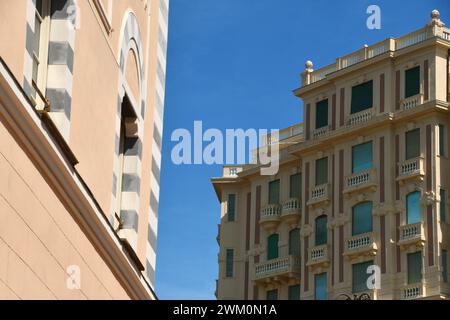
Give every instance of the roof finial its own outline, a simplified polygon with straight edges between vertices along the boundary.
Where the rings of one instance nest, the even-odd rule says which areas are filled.
[[[436,9],[431,12],[431,16],[432,20],[430,21],[429,26],[435,26],[442,27],[446,25],[440,20],[440,12]]]
[[[305,67],[305,71],[309,72],[313,72],[313,62],[309,60],[307,62],[306,60]]]

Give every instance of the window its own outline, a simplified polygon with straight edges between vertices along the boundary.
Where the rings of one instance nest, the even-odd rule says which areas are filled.
[[[372,210],[373,206],[372,202],[364,202],[366,203],[361,203],[353,207],[352,212],[352,235],[354,236],[371,232],[373,227],[372,222]]]
[[[42,94],[45,94],[47,69],[48,63],[49,38],[50,36],[50,20],[51,0],[36,0],[35,19],[35,28],[33,48],[32,59],[33,59],[32,72],[32,78],[33,84],[32,95],[31,97],[38,108],[41,109],[44,102],[37,98],[37,90],[33,87],[37,87]]]
[[[324,215],[317,218],[316,217],[315,224],[315,246],[325,245],[327,242],[327,216]]]
[[[300,285],[292,285],[294,286],[289,286],[288,291],[288,300],[300,300]]]
[[[419,250],[419,252],[413,253],[407,255],[407,270],[408,284],[413,284],[418,283],[422,281],[422,254]]]
[[[420,156],[420,129],[416,129],[411,131],[406,132],[405,138],[406,142],[406,160],[416,158]]]
[[[446,222],[446,192],[444,189],[440,189],[440,222],[442,223]]]
[[[267,300],[271,301],[276,300],[278,300],[278,290],[277,289],[273,290],[267,291],[266,296]]]
[[[316,160],[316,166],[315,170],[316,170],[315,174],[316,186],[317,186],[328,183],[328,158],[327,157],[320,159]]]
[[[357,173],[372,168],[373,164],[372,142],[369,142],[362,144],[352,147],[352,173]]]
[[[421,194],[417,191],[418,192],[413,192],[407,195],[407,209],[406,207],[407,215],[407,224],[412,224],[419,223],[421,220],[420,203]]]
[[[412,68],[405,71],[405,98],[408,98],[419,94],[420,92],[420,66],[419,66]]]
[[[328,126],[328,99],[326,99],[321,101],[316,104],[316,129],[322,128]]]
[[[445,126],[440,124],[439,127],[439,155],[441,156],[445,156]]]
[[[327,300],[327,274],[325,273],[321,273],[323,274],[319,274],[315,275],[315,299],[318,300]]]
[[[294,256],[300,256],[300,229],[296,228],[296,229],[291,230],[289,234],[289,255]]]
[[[357,113],[362,111],[373,107],[373,81],[368,81],[368,82],[352,87],[351,114]]]
[[[273,234],[268,237],[267,260],[271,260],[276,259],[279,257],[278,250],[279,235],[277,234]]]
[[[370,275],[370,274],[367,273],[369,267],[373,265],[373,261],[367,261],[369,262],[365,262],[352,265],[352,292],[354,293],[358,293],[363,292],[369,290],[368,286],[367,285],[367,281]]]
[[[280,180],[277,180],[269,182],[269,204],[279,204],[280,190]]]
[[[290,176],[290,198],[296,198],[300,199],[301,195],[301,174],[295,174]]]
[[[229,278],[230,278],[234,276],[234,249],[227,249],[226,252],[226,277]]]
[[[235,221],[235,213],[236,199],[236,195],[234,194],[229,194],[228,196],[227,211],[228,209],[227,215],[228,217],[228,221],[231,222]]]
[[[442,258],[441,256],[442,262],[442,277],[444,282],[448,282],[448,254],[447,250],[442,250]]]

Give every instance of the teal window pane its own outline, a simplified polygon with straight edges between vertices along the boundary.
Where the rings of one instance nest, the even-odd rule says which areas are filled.
[[[442,250],[442,258],[441,256],[442,262],[442,274],[443,280],[444,282],[448,282],[448,254],[447,250]]]
[[[268,260],[270,260],[277,259],[279,256],[278,249],[279,235],[277,234],[273,234],[268,237],[267,261]]]
[[[290,198],[300,198],[301,196],[301,174],[295,174],[290,176]]]
[[[276,300],[278,300],[278,290],[277,289],[273,290],[267,291],[266,296],[267,300],[271,301]]]
[[[421,196],[420,192],[414,192],[407,195],[407,224],[413,224],[418,223],[422,220],[421,219],[420,200]]]
[[[291,230],[289,234],[289,255],[296,256],[300,256],[300,229],[296,228],[296,229]]]
[[[446,191],[442,189],[440,191],[440,221],[442,222],[446,222]]]
[[[328,99],[321,101],[316,104],[316,129],[318,129],[324,127],[328,125]]]
[[[416,129],[406,133],[405,139],[406,141],[406,160],[416,158],[420,156],[420,129]]]
[[[407,255],[407,263],[408,263],[407,267],[407,272],[408,284],[413,284],[421,282],[422,278],[422,254],[419,250],[419,252],[413,253]]]
[[[288,300],[300,300],[300,285],[296,285],[292,286],[289,286],[288,293]]]
[[[405,98],[411,97],[416,95],[420,93],[420,66],[416,66],[418,67],[415,67],[405,71]]]
[[[327,300],[327,274],[325,273],[321,273],[323,274],[319,274],[315,275],[315,299],[318,300]]]
[[[315,224],[315,246],[318,246],[323,245],[327,243],[327,216],[321,216],[316,219]]]
[[[227,249],[226,254],[226,277],[228,278],[233,277],[234,273],[234,250],[232,249]]]
[[[269,182],[269,204],[279,204],[280,188],[280,180],[277,180]]]
[[[367,281],[371,274],[367,273],[369,267],[373,265],[375,263],[372,261],[367,261],[369,262],[365,262],[352,265],[352,289],[353,293],[358,293],[366,291],[370,290],[367,286]]]
[[[353,207],[352,214],[352,235],[354,236],[370,232],[372,232],[373,228],[373,224],[372,213],[373,206],[372,202],[366,202],[357,205]]]
[[[370,81],[353,87],[352,89],[351,112],[351,114],[357,113],[362,111],[373,107],[373,81]]]
[[[372,142],[369,142],[362,144],[352,147],[352,173],[357,173],[372,168],[373,164],[373,155]]]
[[[327,157],[320,159],[316,160],[316,173],[315,171],[316,179],[316,186],[322,185],[323,184],[328,183],[328,158]]]
[[[443,125],[439,125],[439,155],[441,156],[445,156],[445,126]]]
[[[230,222],[235,221],[235,215],[236,199],[236,195],[234,194],[229,194],[228,197],[228,205],[227,203],[228,210],[227,214],[229,223]]]

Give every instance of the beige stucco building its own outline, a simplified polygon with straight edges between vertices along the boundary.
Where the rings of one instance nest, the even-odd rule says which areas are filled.
[[[162,132],[168,24],[168,0],[18,0],[0,2],[0,221],[0,299],[156,299],[154,288]]]
[[[399,38],[391,38],[339,58],[331,65],[315,70],[309,61],[302,75],[302,86],[293,92],[304,101],[304,123],[280,131],[280,170],[275,176],[262,176],[257,165],[225,167],[223,176],[212,180],[221,205],[221,223],[219,227],[219,276],[216,295],[220,299],[340,299],[367,294],[373,299],[446,299],[450,297],[448,266],[450,182],[449,178],[450,154],[449,122],[450,32],[439,19],[439,13],[434,11],[430,22],[423,28]]]

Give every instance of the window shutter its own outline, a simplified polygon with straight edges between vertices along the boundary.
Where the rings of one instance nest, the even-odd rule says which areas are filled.
[[[418,223],[422,220],[421,219],[420,200],[421,196],[420,192],[414,192],[407,195],[407,224],[413,224]]]
[[[352,89],[351,112],[351,114],[357,113],[362,111],[373,107],[373,81],[368,81],[368,82],[355,86]]]
[[[352,147],[352,173],[357,173],[372,168],[373,164],[373,153],[372,142],[369,142],[362,144]]]
[[[300,199],[301,195],[301,176],[300,174],[290,175],[290,198],[296,198]]]
[[[300,256],[300,231],[297,227],[297,229],[291,230],[289,234],[289,255],[296,256]]]
[[[407,258],[408,268],[408,284],[413,284],[421,282],[422,278],[422,254],[419,250],[419,252],[408,254]]]
[[[269,184],[269,204],[279,204],[280,186],[280,180],[274,180],[276,181],[271,181]]]
[[[367,285],[367,281],[370,275],[370,274],[367,273],[368,268],[374,264],[374,262],[372,261],[367,261],[369,262],[365,262],[352,265],[352,292],[354,293],[358,293],[366,291],[370,290],[369,289]]]
[[[444,282],[448,282],[448,254],[447,250],[442,250],[442,274],[443,280]]]
[[[321,273],[323,274],[319,274],[315,275],[315,299],[318,300],[327,300],[327,273]]]
[[[352,235],[354,236],[366,233],[372,232],[373,228],[372,210],[373,206],[372,202],[366,202],[357,205],[353,207],[352,218]]]
[[[236,195],[234,194],[229,194],[228,197],[228,211],[227,213],[229,222],[235,221],[235,213],[236,199]]]
[[[445,156],[445,129],[444,125],[439,125],[439,155],[441,156]]]
[[[324,127],[328,125],[328,99],[324,99],[326,100],[321,101],[316,104],[316,129],[318,129]]]
[[[405,71],[405,98],[411,97],[416,95],[420,93],[420,66],[416,66],[418,67],[415,67]]]
[[[288,300],[300,300],[300,285],[295,285],[293,286],[289,286]]]
[[[277,289],[273,290],[267,291],[266,296],[267,300],[271,301],[276,300],[278,300],[278,290]]]
[[[327,242],[327,217],[325,216],[321,216],[316,219],[315,228],[316,226],[315,233],[315,244],[316,246],[325,245]]]
[[[420,156],[420,129],[416,129],[406,133],[406,139],[405,137],[406,143],[406,160],[416,158]]]
[[[316,161],[316,186],[322,185],[323,184],[328,183],[328,158],[323,158]]]
[[[268,237],[268,245],[267,256],[267,260],[271,260],[276,259],[279,257],[278,252],[278,247],[279,235],[277,234],[272,234],[272,235]]]
[[[440,219],[441,223],[444,222],[446,222],[446,191],[443,189],[441,189],[440,192]]]
[[[234,272],[233,267],[234,269],[234,250],[232,249],[227,249],[226,254],[226,277],[233,277]]]

